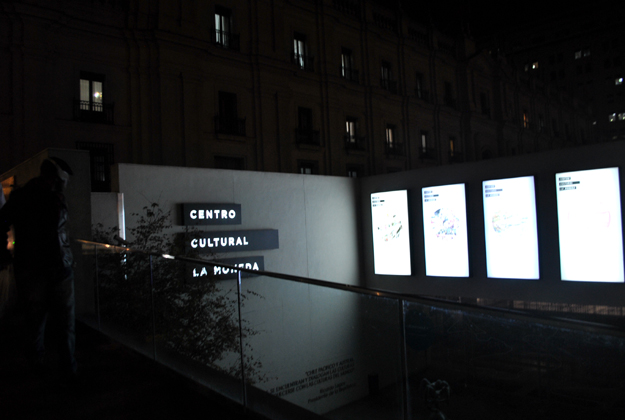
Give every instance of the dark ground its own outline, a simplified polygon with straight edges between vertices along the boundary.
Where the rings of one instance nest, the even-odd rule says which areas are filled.
[[[0,318],[0,419],[6,420],[21,419],[189,419],[193,418],[242,420],[260,418],[249,413],[245,413],[242,408],[152,361],[146,357],[116,342],[88,326],[78,323],[77,330],[76,356],[79,368],[78,379],[69,383],[61,379],[53,368],[55,361],[51,359],[43,372],[34,371],[24,355],[19,333],[22,323],[17,315]]]

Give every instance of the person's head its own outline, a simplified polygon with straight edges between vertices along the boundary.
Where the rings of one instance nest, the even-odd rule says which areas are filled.
[[[62,191],[66,188],[69,178],[73,173],[69,165],[62,159],[55,157],[51,157],[44,160],[40,167],[40,176],[52,185],[53,190]]]

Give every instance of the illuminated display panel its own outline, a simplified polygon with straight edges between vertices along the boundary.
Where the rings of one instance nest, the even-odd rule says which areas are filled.
[[[394,191],[371,194],[372,226],[374,261],[374,273],[381,275],[411,275],[410,246],[408,217],[407,190]]]
[[[483,193],[487,272],[487,277],[494,278],[539,279],[539,265],[535,193],[533,176],[483,181]]]
[[[624,282],[621,206],[618,168],[599,169],[560,173],[556,174],[556,184],[561,275],[563,280],[601,282]]]
[[[465,184],[457,184],[441,186],[422,188],[424,234],[426,275],[431,276],[468,277],[469,273],[466,211]]]

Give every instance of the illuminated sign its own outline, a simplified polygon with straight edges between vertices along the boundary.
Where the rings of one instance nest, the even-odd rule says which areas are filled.
[[[618,168],[599,169],[560,173],[556,174],[556,185],[561,276],[562,280],[602,282],[624,282],[622,225],[619,174]]]
[[[241,224],[241,204],[213,203],[182,203],[183,225],[236,225]]]
[[[189,277],[194,279],[209,278],[217,280],[234,279],[238,278],[238,270],[228,268],[209,265],[189,264]],[[255,256],[251,257],[247,257],[223,259],[214,262],[219,262],[228,265],[240,268],[257,271],[264,271],[264,256]],[[257,276],[257,274],[244,271],[240,273],[242,277],[252,277]]]
[[[487,272],[487,276],[491,278],[539,279],[539,264],[534,176],[483,181],[483,195]]]
[[[193,238],[187,241],[186,246],[186,251],[202,254],[209,254],[223,252],[235,252],[274,249],[279,248],[279,241],[278,230],[267,229],[267,230],[227,231],[205,232],[199,232],[195,234]]]
[[[410,245],[408,215],[407,194],[406,190],[375,193],[371,194],[373,246],[374,256],[374,274],[399,275],[411,275]]]
[[[426,276],[469,277],[469,272],[465,190],[465,184],[450,185],[422,188],[422,194]]]

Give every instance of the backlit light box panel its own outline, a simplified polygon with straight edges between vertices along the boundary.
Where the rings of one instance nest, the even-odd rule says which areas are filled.
[[[371,193],[373,246],[374,256],[374,273],[381,275],[411,275],[410,245],[408,217],[407,190]]]
[[[556,174],[556,184],[561,276],[563,280],[601,282],[624,282],[621,206],[618,168],[599,169],[560,173]]]
[[[539,279],[539,264],[534,176],[523,177],[483,181],[483,192],[487,277],[492,278]]]
[[[424,235],[426,276],[469,277],[469,272],[466,211],[465,184],[450,185],[422,188]]]

